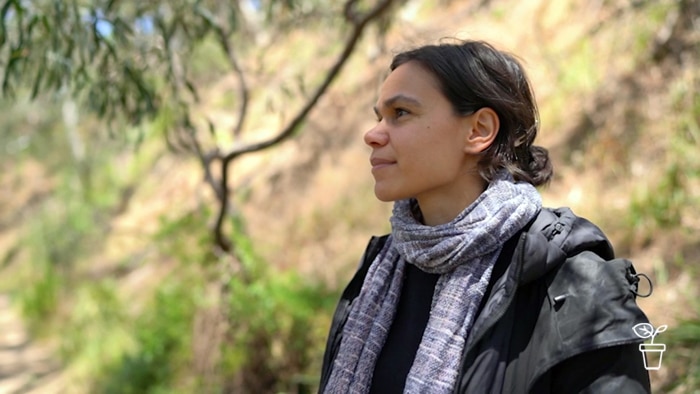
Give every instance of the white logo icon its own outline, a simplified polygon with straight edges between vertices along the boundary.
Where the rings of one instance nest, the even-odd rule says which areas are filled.
[[[668,325],[662,325],[655,329],[650,323],[639,323],[633,327],[635,334],[639,337],[644,339],[651,338],[650,343],[643,343],[639,345],[639,349],[643,356],[645,368],[648,370],[659,370],[661,366],[663,352],[667,349],[665,344],[655,344],[654,341],[655,336],[662,332],[666,331]]]

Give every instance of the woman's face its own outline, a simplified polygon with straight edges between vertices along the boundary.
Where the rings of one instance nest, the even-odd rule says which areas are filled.
[[[441,199],[454,193],[464,193],[466,173],[474,172],[476,158],[466,153],[464,147],[472,121],[472,116],[458,116],[449,101],[441,92],[436,78],[418,63],[412,61],[398,66],[387,78],[381,87],[375,110],[379,122],[363,136],[365,143],[372,148],[370,160],[375,181],[375,194],[380,201],[392,201],[413,197],[419,200],[436,197]]]

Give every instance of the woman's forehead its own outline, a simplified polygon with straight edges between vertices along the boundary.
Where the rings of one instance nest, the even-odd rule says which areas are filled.
[[[379,101],[388,100],[395,96],[403,96],[415,99],[426,94],[433,94],[440,93],[440,85],[436,77],[424,67],[415,61],[411,61],[401,65],[394,69],[387,77],[381,87],[379,93]]]

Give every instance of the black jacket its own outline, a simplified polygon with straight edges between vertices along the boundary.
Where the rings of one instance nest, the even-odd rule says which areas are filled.
[[[460,376],[455,387],[455,393],[650,393],[648,376],[638,345],[642,341],[633,331],[633,325],[649,321],[635,303],[638,278],[631,263],[622,259],[615,259],[611,245],[600,229],[588,221],[576,216],[568,209],[543,209],[531,223],[505,244],[493,271],[490,284],[465,346]],[[343,293],[333,318],[323,362],[320,391],[324,390],[342,338],[342,331],[352,302],[358,295],[369,267],[386,240],[386,236],[371,238],[359,269]]]

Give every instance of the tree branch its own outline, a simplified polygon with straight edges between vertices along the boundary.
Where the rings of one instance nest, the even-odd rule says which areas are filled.
[[[223,24],[216,21],[215,16],[205,9],[197,6],[196,11],[214,31],[221,46],[227,57],[229,63],[236,75],[239,85],[239,90],[241,94],[241,103],[239,107],[237,123],[233,130],[234,139],[240,135],[243,129],[248,110],[249,96],[249,91],[243,70],[234,51],[231,46],[229,38],[231,34],[230,30],[224,28]]]
[[[228,176],[229,164],[234,160],[245,154],[260,151],[276,145],[290,138],[300,126],[331,84],[339,74],[343,67],[354,51],[365,28],[369,22],[377,18],[389,9],[394,0],[382,0],[373,8],[363,15],[359,14],[354,10],[357,0],[347,0],[344,9],[345,18],[352,24],[352,31],[335,63],[328,72],[324,80],[312,96],[283,130],[275,136],[269,139],[255,143],[234,146],[226,152],[222,152],[217,149],[212,152],[221,160],[222,174],[218,189],[222,194],[220,202],[220,208],[214,231],[217,245],[225,251],[230,252],[231,244],[225,237],[223,233],[223,224],[229,208],[229,197]],[[238,125],[242,127],[241,117]],[[237,70],[239,77],[243,74]],[[232,56],[232,51],[227,53]],[[222,41],[222,45],[227,41]]]
[[[263,141],[235,146],[226,152],[222,153],[222,161],[227,163],[244,154],[260,151],[275,145],[291,137],[334,80],[352,53],[368,22],[382,14],[392,4],[393,0],[384,0],[361,18],[357,18],[353,14],[353,30],[344,48],[335,63],[326,76],[326,78],[306,104],[282,131],[272,138]],[[355,3],[356,0],[350,0],[348,4]]]
[[[248,110],[249,96],[249,91],[244,73],[236,56],[232,49],[227,35],[223,29],[217,27],[216,31],[223,49],[227,56],[229,62],[237,76],[241,98],[237,123],[233,130],[234,141],[238,137],[239,137],[243,129]]]

